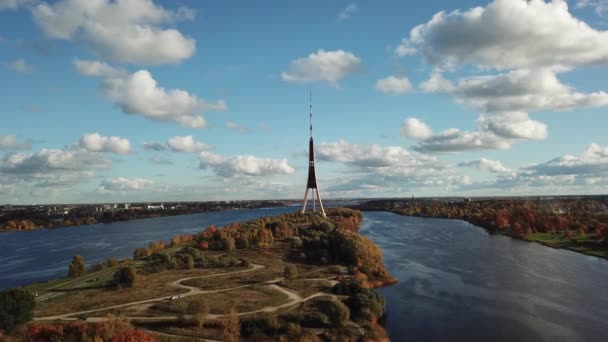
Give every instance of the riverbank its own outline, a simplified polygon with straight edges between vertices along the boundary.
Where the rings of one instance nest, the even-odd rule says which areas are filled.
[[[49,219],[39,215],[23,213],[19,212],[19,216],[9,213],[1,217],[5,223],[0,227],[0,233],[5,232],[15,232],[30,231],[44,229],[56,229],[77,226],[81,226],[147,219],[152,218],[176,216],[236,210],[268,208],[285,207],[286,205],[279,204],[271,205],[264,203],[264,205],[255,206],[247,205],[239,206],[229,205],[206,206],[197,208],[190,208],[143,210],[121,210],[105,212],[94,216],[88,216],[68,217],[64,219]]]
[[[362,215],[358,212],[345,209],[328,209],[328,219],[295,213],[229,224],[220,230],[212,226],[197,235],[182,235],[174,237],[171,244],[155,242],[136,251],[137,258],[100,265],[101,270],[76,278],[28,286],[39,295],[35,320],[60,328],[66,324],[57,321],[86,319],[84,324],[102,323],[109,319],[106,315],[123,316],[135,326],[163,334],[215,339],[226,338],[218,327],[236,316],[246,341],[283,336],[291,340],[313,335],[332,339],[344,337],[373,337],[368,340],[387,341],[386,333],[377,322],[384,314],[384,301],[373,288],[395,282],[384,266],[380,249],[357,232]],[[137,280],[132,287],[115,288],[115,275],[120,268],[134,268]],[[205,305],[209,310],[202,316],[190,309],[195,305]],[[41,325],[37,323],[28,329],[38,331]],[[225,311],[234,307],[234,314]]]
[[[593,200],[577,201],[569,200],[538,201],[520,200],[490,200],[474,202],[457,202],[393,200],[367,201],[352,207],[359,210],[372,211],[385,211],[405,216],[438,218],[462,220],[481,228],[493,234],[497,233],[517,239],[530,242],[535,242],[551,248],[564,249],[587,255],[608,259],[608,212],[603,201]]]

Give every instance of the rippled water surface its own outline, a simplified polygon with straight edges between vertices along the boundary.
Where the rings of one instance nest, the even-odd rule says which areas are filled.
[[[16,232],[0,233],[0,288],[6,288],[62,277],[67,274],[67,267],[74,255],[82,255],[88,265],[114,257],[121,258],[130,257],[136,248],[147,246],[149,242],[161,240],[167,241],[176,234],[199,232],[211,224],[220,226],[233,222],[296,211],[294,207],[228,211],[146,219],[54,229],[46,229],[27,232]]]
[[[375,241],[383,249],[385,261],[392,275],[400,279],[399,283],[381,290],[387,301],[388,313],[386,325],[393,341],[557,341],[608,341],[608,261],[563,250],[558,250],[497,235],[489,235],[483,230],[463,221],[408,217],[382,212],[365,212],[361,233]]]

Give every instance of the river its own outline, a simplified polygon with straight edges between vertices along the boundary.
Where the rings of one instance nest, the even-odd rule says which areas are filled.
[[[497,235],[490,235],[482,229],[462,221],[427,218],[406,217],[384,212],[365,212],[361,233],[375,241],[383,250],[385,262],[392,275],[399,279],[399,283],[380,290],[387,300],[386,327],[393,341],[460,341],[464,340],[517,341],[606,341],[608,323],[608,261],[564,250],[558,250]],[[73,255],[82,255],[88,264],[102,261],[110,257],[129,258],[135,249],[161,239],[167,241],[175,234],[199,232],[211,224],[219,226],[232,222],[291,212],[295,207],[226,211],[64,228],[0,234],[0,289],[62,277],[67,273],[67,267]]]
[[[385,262],[391,274],[400,280],[398,284],[380,289],[387,302],[386,327],[393,341],[592,341],[606,341],[608,330],[608,261],[565,250],[560,250],[499,235],[491,235],[482,229],[463,221],[427,218],[406,217],[384,212],[365,212],[361,232],[382,248]]]

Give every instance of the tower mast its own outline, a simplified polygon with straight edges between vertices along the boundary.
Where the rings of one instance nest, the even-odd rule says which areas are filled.
[[[316,175],[314,155],[313,131],[312,128],[312,95],[310,91],[309,98],[309,110],[310,130],[309,153],[309,169],[308,176],[307,185],[305,193],[303,206],[300,213],[305,213],[307,204],[309,189],[312,194],[313,210],[313,215],[316,210],[315,194],[316,192],[316,200],[318,200],[320,211],[321,217],[326,217],[326,215],[322,202],[316,179]]]

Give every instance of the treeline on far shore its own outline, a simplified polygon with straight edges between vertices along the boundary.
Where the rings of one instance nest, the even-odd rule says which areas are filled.
[[[585,253],[608,258],[608,198],[599,197],[595,198],[511,199],[500,199],[472,201],[468,199],[447,201],[433,200],[378,200],[361,203],[356,209],[367,211],[390,211],[401,215],[439,218],[460,219],[481,227],[493,233],[503,233],[510,236],[527,240],[539,242],[552,247],[566,248]]]

